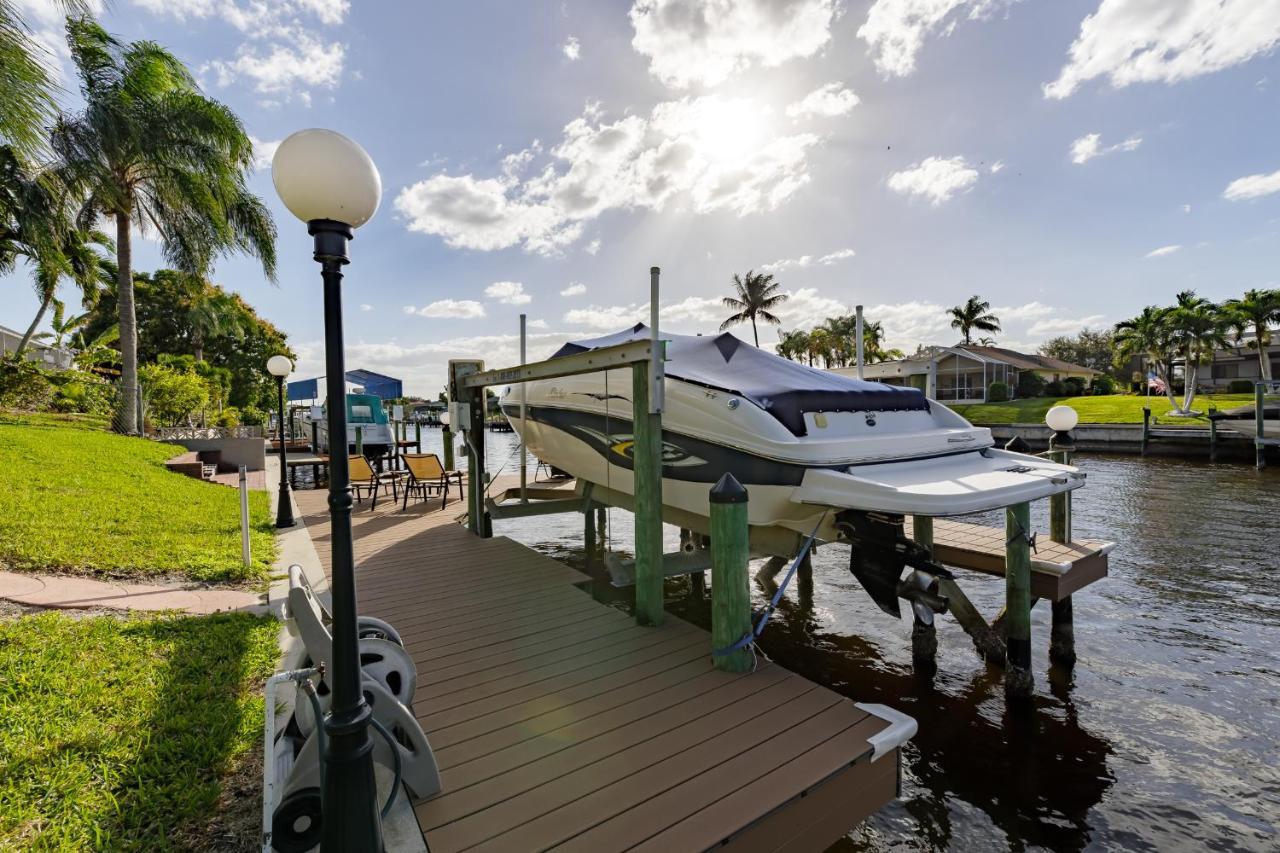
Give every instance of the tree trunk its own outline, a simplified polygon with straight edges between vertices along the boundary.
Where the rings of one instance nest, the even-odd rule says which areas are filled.
[[[193,349],[195,362],[198,364],[203,362],[203,352],[204,348],[202,335],[198,334],[194,336],[193,343]]]
[[[1182,411],[1189,414],[1196,394],[1196,382],[1198,374],[1198,359],[1194,362],[1189,354],[1186,360],[1186,368],[1184,372],[1184,393],[1183,398]]]
[[[122,359],[122,373],[120,383],[120,408],[118,420],[118,430],[126,434],[138,434],[142,425],[138,423],[138,394],[137,331],[134,293],[131,264],[131,216],[126,213],[116,213],[117,294],[119,313],[119,341]]]
[[[15,351],[13,356],[15,360],[21,357],[28,345],[53,299],[53,293],[51,292],[43,296],[38,312],[26,331],[19,343]]]
[[[754,313],[751,317],[753,332],[754,343],[757,348],[759,347],[758,333]]]
[[[1270,381],[1272,377],[1270,365],[1270,360],[1269,355],[1263,341],[1265,330],[1264,324],[1255,325],[1255,332],[1256,336],[1255,341],[1258,351],[1260,363],[1260,377],[1265,381]]]

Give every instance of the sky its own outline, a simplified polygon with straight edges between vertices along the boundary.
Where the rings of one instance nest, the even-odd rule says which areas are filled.
[[[444,383],[448,358],[480,358],[496,368],[517,360],[518,314],[528,314],[530,357],[544,357],[566,340],[604,334],[648,317],[649,267],[662,267],[661,325],[674,333],[716,332],[734,273],[769,271],[791,297],[777,312],[785,329],[805,328],[862,303],[868,319],[882,321],[891,347],[956,342],[945,311],[974,293],[991,302],[1003,322],[999,345],[1031,350],[1051,336],[1112,324],[1188,288],[1218,301],[1280,280],[1280,0],[430,0],[110,0],[100,18],[118,38],[157,40],[189,64],[207,93],[233,107],[254,139],[259,161],[250,183],[276,215],[280,271],[273,284],[251,258],[222,259],[210,275],[288,333],[303,378],[324,372],[320,278],[305,228],[278,202],[270,179],[270,158],[279,141],[297,129],[326,126],[363,144],[379,167],[384,193],[377,216],[357,231],[344,290],[347,364],[404,378],[407,392],[435,397]],[[54,57],[72,110],[77,97],[51,0],[15,0]],[[24,329],[38,308],[27,270],[1,278],[0,324]],[[163,267],[160,247],[144,236],[134,247],[137,270]],[[764,327],[759,342],[772,346],[778,329]]]

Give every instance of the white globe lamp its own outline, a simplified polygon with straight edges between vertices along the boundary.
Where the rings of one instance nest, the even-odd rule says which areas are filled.
[[[1072,407],[1065,405],[1055,405],[1046,412],[1045,423],[1053,430],[1059,433],[1070,432],[1078,423],[1078,414]]]
[[[286,377],[293,371],[293,365],[289,358],[283,355],[275,355],[268,360],[266,365],[268,373],[278,378]]]

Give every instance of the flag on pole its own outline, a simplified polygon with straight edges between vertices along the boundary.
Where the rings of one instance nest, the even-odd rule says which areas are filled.
[[[1149,390],[1153,390],[1159,393],[1164,393],[1166,389],[1166,383],[1153,371],[1149,371],[1147,379],[1147,386]]]

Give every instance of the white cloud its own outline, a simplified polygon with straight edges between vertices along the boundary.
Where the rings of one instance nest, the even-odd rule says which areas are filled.
[[[1181,250],[1182,246],[1179,244],[1174,244],[1156,248],[1145,255],[1146,258],[1155,258],[1169,256]]]
[[[1278,192],[1280,192],[1280,170],[1267,174],[1256,174],[1242,177],[1232,181],[1223,192],[1223,198],[1232,201],[1252,199]]]
[[[487,286],[484,292],[486,296],[505,304],[516,305],[524,305],[532,301],[532,296],[526,293],[522,283],[510,281],[499,281]]]
[[[535,319],[527,321],[527,328],[534,329],[545,329],[549,327],[549,325],[547,321],[543,319]]]
[[[1089,80],[1106,77],[1115,89],[1141,82],[1177,82],[1234,66],[1271,51],[1280,41],[1280,5],[1272,0],[1102,0],[1096,11],[1082,21],[1079,35],[1069,49],[1069,59],[1056,80],[1043,87],[1047,98],[1066,98]]]
[[[906,170],[891,174],[888,179],[888,187],[899,194],[925,196],[933,206],[939,206],[956,194],[967,191],[978,181],[979,173],[960,156],[945,158],[934,156],[913,165]]]
[[[585,285],[581,283],[575,282],[560,291],[560,295],[564,297],[570,297],[584,294],[587,289]]]
[[[1181,211],[1189,215],[1192,211],[1192,205],[1188,203],[1181,205]],[[1280,189],[1280,182],[1277,183],[1277,188]],[[1276,174],[1280,177],[1280,172]]]
[[[915,71],[917,56],[926,38],[938,32],[948,37],[961,19],[981,20],[1017,0],[876,0],[869,9],[866,21],[856,34],[865,41],[877,68],[883,76],[903,76]]]
[[[594,256],[598,253],[601,247],[601,241],[599,238],[595,238],[588,243],[584,250],[587,254]]]
[[[838,82],[831,82],[811,92],[802,99],[788,106],[785,111],[787,116],[793,119],[800,119],[808,117],[835,117],[847,114],[861,101],[855,93]]]
[[[988,169],[991,174],[996,174],[1003,170],[1005,166],[1004,162],[1001,160],[997,160],[990,165]]]
[[[856,253],[852,248],[842,248],[817,257],[807,254],[794,258],[782,259],[769,263],[763,264],[761,268],[767,272],[780,272],[793,268],[803,268],[818,265],[831,265],[843,260],[854,257]]]
[[[1083,164],[1096,157],[1105,155],[1119,151],[1128,152],[1137,149],[1143,141],[1141,137],[1131,137],[1119,143],[1104,147],[1101,143],[1101,134],[1094,132],[1077,139],[1071,144],[1070,153],[1072,162],[1078,165]]]
[[[934,343],[949,338],[949,318],[946,313],[946,308],[940,304],[931,302],[911,301],[910,302],[869,306],[864,311],[864,317],[869,322],[880,322],[884,325],[886,346],[890,348],[899,348],[912,353],[918,343]]]
[[[350,9],[349,0],[140,0],[133,0],[134,4],[153,14],[172,17],[180,21],[216,19],[235,29],[243,39],[233,58],[212,60],[200,68],[201,72],[211,74],[218,86],[225,87],[238,80],[248,81],[258,93],[273,96],[262,102],[266,105],[278,105],[280,99],[296,99],[309,106],[312,88],[335,88],[341,78],[347,49],[343,42],[325,39],[318,28],[334,28],[343,24]]]
[[[282,140],[264,141],[250,134],[249,138],[253,148],[253,165],[255,169],[269,169],[274,155]]]
[[[359,307],[361,312],[369,312],[373,311],[373,305],[366,303],[362,303]]]
[[[992,309],[992,313],[996,314],[1002,322],[1014,320],[1024,320],[1043,317],[1054,313],[1055,309],[1036,300],[1019,306],[999,306]]]
[[[465,300],[443,299],[431,303],[420,308],[405,306],[403,313],[431,318],[470,319],[486,317],[484,306],[479,302],[472,300]]]
[[[1027,330],[1028,335],[1040,339],[1062,335],[1074,334],[1086,328],[1097,328],[1102,325],[1106,315],[1096,314],[1075,319],[1067,318],[1044,319],[1033,324]]]
[[[566,58],[571,61],[577,61],[580,57],[581,51],[580,42],[576,37],[571,35],[561,47],[561,51]]]
[[[308,33],[297,33],[292,44],[276,43],[263,51],[244,45],[232,61],[215,60],[207,67],[215,73],[218,86],[226,86],[240,77],[253,81],[255,92],[288,97],[296,96],[307,104],[311,100],[307,87],[335,88],[340,79],[345,57],[345,46],[339,42],[327,43]]]
[[[572,309],[566,312],[562,319],[566,323],[598,330],[615,331],[646,319],[648,312],[647,304],[632,304],[628,305],[603,306],[593,305],[586,308]]]
[[[838,0],[635,0],[629,15],[634,28],[633,48],[649,59],[649,72],[669,86],[686,88],[694,84],[713,86],[752,66],[775,67],[790,60],[814,55],[830,41],[830,25],[838,13]]]
[[[491,250],[520,245],[527,251],[554,256],[581,237],[585,223],[612,209],[645,209],[659,211],[678,196],[695,214],[725,210],[741,216],[776,209],[809,181],[806,153],[820,141],[815,134],[778,135],[765,119],[768,110],[751,99],[708,96],[658,103],[649,116],[629,115],[612,122],[603,118],[598,105],[589,104],[582,115],[565,126],[562,140],[548,151],[550,162],[526,179],[507,168],[500,178],[439,174],[402,189],[394,203],[411,230],[441,236],[450,247]],[[521,152],[521,170],[529,163]]]

